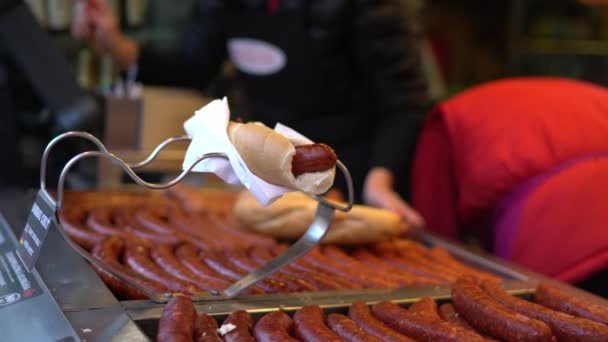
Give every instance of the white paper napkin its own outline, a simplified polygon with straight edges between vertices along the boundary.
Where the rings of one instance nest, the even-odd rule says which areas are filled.
[[[191,171],[213,173],[229,184],[241,184],[247,188],[263,206],[270,204],[284,194],[295,190],[269,183],[256,176],[249,170],[229,139],[227,132],[227,128],[230,118],[230,112],[227,99],[214,100],[199,110],[189,119],[184,124],[184,129],[192,140],[187,150],[183,164],[183,169],[187,169],[202,155],[212,152],[221,152],[227,155],[228,159],[217,157],[208,158],[198,163]],[[279,123],[274,127],[276,131],[288,137],[295,145],[310,144],[312,141],[290,128]]]

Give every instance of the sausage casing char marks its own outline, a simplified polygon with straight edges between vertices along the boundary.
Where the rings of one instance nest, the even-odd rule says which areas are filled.
[[[258,342],[296,342],[299,341],[291,336],[291,332],[293,329],[293,320],[285,313],[281,311],[271,313],[267,314],[260,318],[256,324],[254,330],[254,335]]]
[[[405,285],[409,286],[416,285],[438,285],[445,284],[445,281],[441,281],[440,279],[428,276],[423,276],[407,271],[387,262],[383,259],[364,248],[357,248],[352,253],[353,257],[367,265],[375,267],[380,267],[385,270],[394,274],[398,274],[401,278],[406,280]]]
[[[508,341],[554,341],[551,329],[545,323],[528,317],[510,309],[500,304],[485,292],[478,283],[476,278],[469,276],[463,276],[458,279],[452,288],[452,298],[453,304],[456,309],[475,329],[493,337]]]
[[[86,222],[88,213],[85,208],[63,208],[58,212],[59,221],[66,232],[71,239],[87,251],[91,251],[96,244],[102,242],[105,238],[105,236],[89,229],[86,225]]]
[[[414,340],[389,327],[373,316],[367,304],[361,301],[356,301],[351,304],[347,315],[362,329],[371,334],[387,342],[413,342]]]
[[[355,258],[350,256],[341,249],[335,246],[326,246],[322,249],[323,255],[346,265],[353,265],[357,264],[358,272],[367,274],[372,276],[372,278],[380,279],[384,279],[391,282],[395,287],[411,285],[411,278],[403,277],[398,273],[392,272],[379,266],[381,265],[371,266],[360,262]]]
[[[331,330],[341,337],[347,341],[352,342],[383,342],[383,340],[378,338],[375,336],[370,334],[363,330],[353,321],[347,317],[341,314],[336,314],[334,313],[327,316],[327,323]]]
[[[265,278],[256,284],[267,293],[286,292],[290,292],[300,290],[295,286],[289,286],[293,284],[284,282],[284,279],[280,279],[278,271]],[[242,251],[234,249],[224,250],[222,254],[230,263],[232,265],[246,273],[255,271],[258,267],[255,263],[251,261],[247,255]]]
[[[229,342],[256,342],[252,334],[253,321],[251,316],[248,312],[243,310],[239,310],[231,313],[224,321],[221,328],[220,326],[220,331],[225,328],[232,328],[229,332],[223,335],[224,341]]]
[[[229,246],[229,241],[224,241],[224,239],[215,239],[211,237],[216,235],[214,230],[208,226],[205,226],[195,214],[189,214],[179,211],[174,211],[171,216],[170,219],[171,224],[179,231],[190,237],[189,241],[193,243],[195,240],[200,247],[210,250],[220,250]]]
[[[438,310],[436,302],[432,298],[428,297],[425,297],[418,300],[409,307],[408,311],[413,314],[424,316],[432,317],[437,319],[441,319],[438,314]]]
[[[182,244],[175,249],[176,258],[187,268],[194,274],[199,277],[223,283],[226,285],[230,285],[232,280],[217,273],[206,265],[198,256],[199,250],[194,246],[190,244]]]
[[[199,257],[214,271],[222,276],[232,280],[237,281],[248,273],[232,264],[221,254],[217,252],[201,250],[199,252]]]
[[[326,326],[324,320],[324,315],[322,309],[316,305],[308,305],[310,306],[305,306],[299,310],[294,314],[294,336],[304,342],[338,342],[345,341]]]
[[[456,311],[451,303],[446,303],[439,306],[438,311],[440,317],[446,321],[456,324],[464,328],[472,330],[473,329],[467,321]]]
[[[145,241],[149,241],[154,244],[162,244],[175,245],[179,243],[183,240],[183,236],[177,231],[167,234],[156,232],[148,229],[141,225],[135,218],[135,213],[132,211],[126,211],[121,215],[125,215],[121,218],[124,220],[124,229],[138,238]]]
[[[132,208],[122,207],[113,207],[109,206],[107,207],[98,207],[90,210],[87,220],[87,226],[100,234],[112,236],[122,236],[126,233],[123,229],[124,222],[123,217],[127,212],[133,210]]]
[[[234,218],[227,211],[222,214],[208,210],[201,213],[189,213],[174,200],[159,201],[125,198],[119,200],[108,198],[101,207],[100,201],[75,204],[59,213],[67,232],[82,246],[89,250],[109,236],[118,235],[126,241],[129,248],[126,258],[120,258],[118,264],[147,281],[174,291],[186,293],[183,286],[172,286],[179,283],[189,283],[190,290],[206,290],[224,288],[278,254],[283,246],[269,238],[263,239],[235,224],[228,229],[222,224]],[[320,248],[277,273],[263,283],[251,288],[249,292],[310,292],[320,290],[329,290],[400,287],[412,284],[437,283],[438,280],[405,274],[395,275],[397,268],[386,263],[381,267],[359,260],[356,255],[336,247],[326,247],[322,253]],[[133,250],[139,248],[147,249],[148,253],[141,253],[145,258],[130,258],[137,255]],[[369,274],[361,276],[360,272],[352,272],[360,267],[365,268]],[[270,255],[256,255],[263,250],[271,251]],[[142,261],[147,266],[142,267],[132,260]],[[224,233],[220,240],[215,233]],[[229,252],[234,248],[240,253]],[[141,247],[130,248],[134,244]],[[251,254],[241,254],[246,250]]]
[[[540,304],[549,308],[566,313],[571,315],[585,318],[608,325],[608,308],[594,303],[588,300],[576,296],[558,288],[558,287],[547,282],[545,282],[538,285],[535,294],[535,301]]]
[[[226,287],[227,283],[207,278],[200,277],[181,263],[178,258],[174,255],[172,247],[167,245],[158,245],[151,249],[151,256],[155,263],[168,273],[177,278],[195,285],[202,290],[220,290]]]
[[[444,321],[443,325],[450,327],[456,331],[461,331],[463,330],[475,335],[475,339],[479,340],[482,339],[487,342],[493,341],[494,342],[495,340],[481,335],[476,331],[465,321],[460,317],[458,315],[451,304],[447,304],[451,310],[451,315],[457,317],[448,317],[451,319],[444,319],[446,309],[443,307],[444,315],[441,314],[436,302],[431,297],[426,297],[420,299],[409,307],[409,312],[415,315],[425,316],[427,319],[440,320]],[[445,304],[441,306],[447,305]]]
[[[128,244],[126,248],[124,259],[129,268],[135,272],[148,279],[159,283],[173,291],[188,294],[193,294],[202,291],[195,286],[195,285],[172,276],[163,270],[151,260],[149,253],[149,248],[135,244]]]
[[[219,336],[217,332],[218,328],[216,319],[208,315],[203,313],[197,317],[196,325],[194,333],[194,341],[199,342],[222,342],[222,340]]]
[[[480,279],[489,281],[493,281],[498,283],[501,282],[501,278],[488,273],[483,272],[479,270],[466,265],[459,261],[452,255],[443,247],[435,246],[426,251],[426,254],[433,260],[450,267],[459,270],[463,273],[472,275]]]
[[[493,282],[485,282],[481,285],[487,293],[503,305],[511,309],[527,316],[541,321],[547,324],[552,330],[558,341],[608,341],[608,327],[600,323],[582,318],[569,315],[562,312],[558,312],[535,303],[513,296],[508,293],[499,285]]]
[[[292,174],[296,177],[304,173],[322,172],[335,167],[337,161],[337,157],[334,151],[328,145],[316,143],[318,144],[301,145],[295,147],[295,153],[292,160]]]
[[[434,341],[480,341],[484,341],[482,337],[475,333],[458,328],[438,318],[425,314],[421,315],[413,314],[393,303],[386,301],[372,305],[372,312],[375,317],[382,321],[390,327],[417,340]]]
[[[285,271],[286,267],[281,269],[281,270],[270,275],[269,280],[275,280],[275,283],[283,283],[286,288],[285,291],[315,291],[319,289],[302,277],[295,277],[286,272]],[[225,253],[236,254],[239,256],[235,259],[231,259],[231,261],[238,260],[239,266],[248,272],[252,272],[263,265],[266,262],[260,262],[254,258],[251,257],[251,253],[247,255],[247,252],[233,249],[225,252]]]
[[[400,287],[398,283],[391,280],[372,277],[367,276],[360,272],[354,265],[362,265],[358,263],[352,263],[346,264],[323,255],[318,247],[315,247],[307,254],[303,258],[305,262],[308,262],[330,274],[336,274],[349,280],[357,284],[361,284],[365,287],[370,288],[395,288]]]
[[[171,234],[178,230],[170,221],[172,211],[178,210],[168,205],[163,206],[153,206],[141,207],[136,210],[133,218],[146,229],[162,234]]]
[[[123,271],[130,281],[135,283],[142,287],[147,291],[154,294],[160,294],[170,291],[159,283],[147,281],[122,265],[119,260],[125,249],[125,243],[122,238],[114,236],[107,239],[95,245],[92,252],[94,257],[108,265],[119,270]],[[145,295],[135,288],[119,279],[102,269],[95,267],[94,268],[104,281],[119,297],[127,299],[148,299]]]
[[[293,264],[284,267],[281,271],[282,272],[293,277],[297,277],[302,279],[321,290],[328,290],[349,289],[348,284],[344,285],[330,278],[314,272],[307,271],[303,269],[298,269]],[[249,257],[259,265],[266,263],[276,256],[267,248],[255,246],[249,250]]]
[[[158,342],[189,342],[193,341],[197,315],[195,307],[190,298],[182,296],[177,296],[170,300],[166,305],[160,318],[157,339]]]

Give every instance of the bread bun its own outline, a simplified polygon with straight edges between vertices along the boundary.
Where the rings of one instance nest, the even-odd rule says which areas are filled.
[[[267,207],[261,206],[249,192],[243,191],[238,195],[234,212],[238,220],[254,231],[283,240],[297,240],[306,232],[313,220],[317,205],[316,201],[302,193],[289,193]],[[407,228],[401,221],[398,215],[387,210],[360,205],[355,205],[348,213],[337,211],[326,235],[321,242],[327,244],[354,245],[378,242],[398,236],[406,232]]]
[[[243,123],[230,122],[228,128],[228,137],[243,160],[252,173],[269,183],[295,189],[313,194],[321,194],[327,191],[332,186],[335,175],[335,167],[322,172],[304,173],[295,178],[292,172],[292,161],[295,154],[295,146],[287,137],[260,123]]]

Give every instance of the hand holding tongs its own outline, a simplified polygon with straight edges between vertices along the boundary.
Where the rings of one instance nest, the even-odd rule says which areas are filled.
[[[48,198],[49,202],[54,204],[56,213],[61,209],[63,203],[65,183],[67,175],[73,166],[80,160],[93,157],[110,159],[113,163],[117,164],[138,184],[151,189],[166,189],[178,183],[201,161],[211,157],[217,157],[228,158],[224,153],[207,153],[198,157],[190,166],[174,179],[166,183],[159,184],[146,182],[137,175],[134,170],[142,168],[152,162],[165,147],[174,142],[191,140],[189,136],[172,137],[159,144],[149,156],[141,162],[129,164],[107,150],[103,143],[91,134],[83,132],[67,132],[56,137],[47,146],[42,157],[41,163],[40,186],[41,190]],[[348,170],[339,160],[336,164],[346,178],[348,190],[348,203],[342,206],[328,201],[321,196],[313,195],[311,196],[318,201],[318,205],[314,220],[304,235],[284,252],[222,291],[212,291],[208,293],[194,294],[193,301],[209,299],[232,298],[269,275],[294,261],[305,254],[318,244],[325,235],[333,218],[335,210],[347,212],[352,208],[354,201],[354,193],[352,179]],[[58,192],[56,202],[46,190],[46,167],[50,151],[59,141],[72,137],[77,137],[86,139],[94,143],[99,151],[87,151],[79,154],[70,159],[61,172],[58,184]],[[68,237],[60,223],[57,214],[54,219],[60,233],[69,245],[74,249],[84,258],[96,266],[137,289],[156,302],[166,302],[172,297],[172,293],[161,294],[151,293],[140,286],[121,270],[101,262],[75,243]]]

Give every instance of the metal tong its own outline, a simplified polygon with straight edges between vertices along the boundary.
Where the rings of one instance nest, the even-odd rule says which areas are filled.
[[[54,222],[64,240],[81,256],[95,266],[133,287],[154,301],[160,303],[164,303],[170,300],[176,293],[152,293],[133,280],[131,276],[119,269],[100,261],[70,239],[59,221],[58,214],[63,205],[65,182],[68,174],[75,164],[84,159],[91,158],[106,158],[119,166],[138,184],[147,188],[157,190],[166,189],[178,183],[200,162],[208,158],[228,158],[224,153],[209,153],[199,156],[192,165],[171,181],[164,183],[153,183],[147,182],[140,178],[134,170],[140,169],[149,164],[158,156],[163,149],[174,142],[192,140],[187,136],[181,136],[169,138],[158,145],[147,158],[142,161],[134,163],[127,163],[123,160],[109,151],[101,141],[89,133],[75,131],[62,134],[54,138],[46,147],[41,160],[40,187],[41,191],[54,206],[55,211]],[[347,213],[352,207],[354,202],[354,193],[352,179],[348,170],[342,162],[338,161],[337,165],[346,178],[348,190],[348,202],[344,205],[333,203],[318,195],[308,195],[315,199],[318,203],[314,220],[304,235],[284,252],[222,291],[213,291],[193,294],[192,299],[196,301],[227,299],[235,297],[249,287],[302,256],[312,249],[325,235],[333,218],[336,209]],[[61,141],[73,137],[85,139],[95,144],[98,150],[83,152],[71,158],[62,170],[58,181],[57,194],[57,200],[46,190],[46,168],[49,155],[54,146]]]

